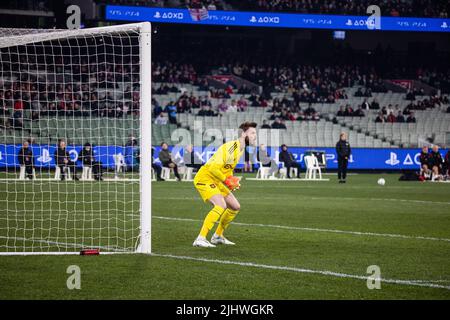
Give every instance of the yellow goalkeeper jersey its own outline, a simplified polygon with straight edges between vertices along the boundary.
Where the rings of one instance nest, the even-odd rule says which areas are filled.
[[[215,180],[222,182],[229,176],[233,175],[233,171],[243,153],[243,149],[241,152],[240,140],[233,140],[222,145],[207,162],[206,164],[201,167],[197,175],[201,176],[205,175]]]

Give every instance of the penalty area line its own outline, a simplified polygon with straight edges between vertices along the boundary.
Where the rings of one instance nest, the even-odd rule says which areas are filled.
[[[396,279],[372,278],[369,276],[356,275],[324,270],[316,270],[296,267],[280,266],[261,264],[250,262],[233,261],[229,260],[223,260],[203,258],[186,256],[182,256],[169,254],[151,253],[151,256],[166,258],[210,263],[248,267],[281,271],[287,271],[299,273],[320,274],[318,275],[329,276],[339,278],[344,278],[362,280],[368,281],[368,279],[377,280],[384,283],[401,285],[416,286],[432,288],[437,288],[450,290],[450,286],[441,285],[429,282],[425,282],[428,280],[404,280]]]

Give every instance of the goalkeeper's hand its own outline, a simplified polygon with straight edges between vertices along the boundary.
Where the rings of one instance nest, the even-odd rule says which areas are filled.
[[[224,183],[228,188],[229,189],[232,191],[238,190],[240,187],[240,180],[238,177],[232,176],[228,176],[224,182]]]

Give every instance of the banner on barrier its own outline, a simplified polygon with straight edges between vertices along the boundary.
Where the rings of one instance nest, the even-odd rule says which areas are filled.
[[[353,148],[351,156],[349,160],[349,169],[377,169],[400,170],[407,169],[412,170],[419,169],[420,163],[419,157],[421,150],[417,148],[416,149],[368,148]],[[114,168],[114,155],[123,155],[126,163],[130,167],[137,166],[139,162],[139,148],[130,146],[94,146],[93,150],[96,160],[102,162],[104,167]],[[31,145],[33,153],[36,168],[54,168],[55,164],[54,159],[55,145]],[[288,151],[293,153],[294,158],[304,166],[303,162],[303,157],[307,151],[324,151],[326,155],[327,168],[332,169],[337,169],[337,156],[334,148],[319,148],[291,147]],[[0,168],[19,166],[18,155],[21,145],[8,145],[0,144]],[[194,151],[204,163],[213,155],[216,149],[215,147],[195,147]],[[79,146],[66,146],[72,161],[81,166],[78,156],[82,149],[81,145]],[[183,165],[183,147],[174,146],[169,148],[172,152],[172,156],[176,162]],[[268,152],[272,159],[277,161],[279,152],[279,148],[272,148],[268,147]],[[249,152],[252,164],[256,162],[256,148],[249,147]],[[155,146],[155,162],[159,163],[158,155],[161,147]],[[238,168],[243,166],[244,157],[241,157]],[[442,149],[440,151],[443,157],[449,150]]]

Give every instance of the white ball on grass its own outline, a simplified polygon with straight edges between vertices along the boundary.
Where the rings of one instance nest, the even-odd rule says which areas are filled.
[[[383,178],[379,178],[381,179],[378,179],[377,183],[382,186],[386,185],[385,184],[385,179]]]

